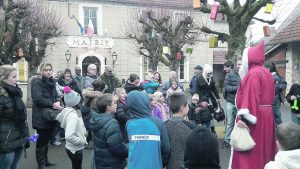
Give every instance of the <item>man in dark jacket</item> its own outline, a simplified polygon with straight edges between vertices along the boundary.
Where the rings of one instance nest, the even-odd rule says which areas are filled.
[[[292,122],[294,122],[296,124],[300,125],[300,85],[299,81],[295,83],[291,86],[291,87],[288,94],[287,94],[286,98],[287,100],[290,104],[291,110],[291,114]]]
[[[33,105],[32,106],[32,125],[39,135],[36,145],[36,158],[39,168],[40,169],[44,169],[46,166],[53,165],[53,163],[50,163],[47,156],[48,152],[48,145],[50,138],[55,126],[56,126],[56,122],[50,122],[43,118],[42,113],[48,109],[61,109],[63,108],[60,103],[60,99],[57,93],[55,85],[56,85],[56,80],[52,76],[52,64],[42,64],[41,67],[41,77],[36,79],[32,81],[32,87],[31,89]]]
[[[107,86],[107,88],[105,92],[108,93],[113,93],[115,88],[121,87],[122,85],[118,78],[113,74],[113,69],[111,67],[107,66],[105,68],[105,72],[100,76],[101,80],[103,80]]]
[[[222,93],[223,91],[223,95],[227,102],[226,108],[227,108],[226,114],[227,120],[225,135],[224,141],[223,144],[223,148],[230,148],[230,135],[234,126],[234,121],[236,116],[237,110],[235,106],[235,98],[238,87],[239,86],[240,78],[238,73],[240,68],[242,64],[242,61],[240,57],[237,61],[237,64],[235,69],[233,69],[226,75],[224,83]]]
[[[170,144],[168,135],[164,123],[159,119],[151,115],[150,106],[150,101],[149,97],[145,92],[134,90],[129,93],[126,99],[127,108],[131,118],[127,123],[126,130],[128,135],[129,141],[129,146],[128,169],[162,169],[167,163],[169,158],[170,150]]]
[[[274,79],[275,87],[275,97],[272,106],[275,118],[276,125],[278,125],[282,123],[281,112],[281,103],[283,103],[283,98],[282,93],[287,87],[287,83],[277,72],[276,65],[272,62],[267,61],[267,62],[264,63],[265,67],[269,69],[269,70],[272,74]]]
[[[194,69],[194,74],[190,82],[189,86],[190,94],[193,96],[195,93],[197,88],[196,84],[197,86],[197,81],[200,73],[201,74],[202,74],[203,68],[199,65],[197,65]]]

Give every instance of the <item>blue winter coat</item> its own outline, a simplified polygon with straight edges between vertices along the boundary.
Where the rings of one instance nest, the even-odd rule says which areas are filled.
[[[240,78],[238,72],[234,70],[231,71],[231,72],[226,75],[225,80],[223,86],[223,90],[222,90],[224,98],[229,102],[235,104],[235,98],[238,87],[240,82]]]
[[[124,169],[126,165],[126,159],[125,159],[128,155],[128,150],[124,143],[122,138],[120,132],[119,126],[117,120],[113,118],[113,114],[109,113],[99,113],[92,111],[91,114],[90,124],[90,128],[92,132],[94,144],[94,157],[96,169]]]
[[[154,83],[156,82],[145,80],[147,81],[145,81],[141,83],[143,87],[146,91],[148,94],[153,94],[154,93],[156,88],[159,87],[160,84],[158,83]]]
[[[162,169],[167,163],[169,157],[170,151],[170,144],[165,125],[160,119],[151,116],[150,105],[150,100],[148,96],[145,92],[136,91],[132,91],[127,96],[126,100],[128,111],[132,119],[127,122],[127,131],[129,139],[129,146],[128,169]]]

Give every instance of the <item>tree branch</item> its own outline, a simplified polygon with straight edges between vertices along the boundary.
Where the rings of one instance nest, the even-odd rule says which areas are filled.
[[[248,13],[250,16],[254,16],[260,9],[268,3],[272,2],[272,0],[261,0],[257,1],[256,0],[253,4],[252,2],[251,8]]]
[[[214,34],[219,36],[218,39],[224,41],[226,41],[226,43],[229,38],[229,34],[216,31],[214,31],[204,26],[201,28],[201,31],[209,34]]]
[[[268,25],[274,25],[272,24],[276,23],[276,19],[270,20],[270,21],[262,19],[255,17],[252,18],[254,19],[261,22],[266,23],[270,24]]]
[[[228,7],[224,7],[226,6],[220,4],[219,8],[218,13],[223,13],[227,15],[232,15],[232,11],[229,6],[227,2],[226,3]],[[204,5],[200,7],[200,11],[204,13],[210,13],[211,11],[211,6],[209,5],[205,5],[204,7]]]

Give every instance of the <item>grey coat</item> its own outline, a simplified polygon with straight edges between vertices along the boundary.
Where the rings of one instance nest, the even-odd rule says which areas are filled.
[[[169,138],[171,147],[171,151],[169,160],[167,165],[167,169],[179,169],[182,164],[183,164],[184,158],[184,153],[185,141],[187,137],[192,130],[192,124],[189,125],[189,126],[185,123],[190,123],[186,121],[184,123],[184,119],[180,117],[174,117],[166,121],[166,125],[167,131]]]

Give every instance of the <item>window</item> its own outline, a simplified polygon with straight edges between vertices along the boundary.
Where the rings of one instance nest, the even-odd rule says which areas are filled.
[[[94,28],[94,34],[97,34],[97,8],[93,7],[83,7],[84,15],[84,28],[86,29],[89,23],[89,18],[91,18]]]
[[[143,79],[144,79],[148,71],[149,62],[147,57],[143,57]]]
[[[184,79],[184,65],[185,67],[184,63],[184,59],[182,59],[179,64],[179,79]]]
[[[185,82],[189,81],[189,59],[187,55],[185,58],[180,61],[179,66],[178,73],[178,77],[180,81],[181,82]]]

